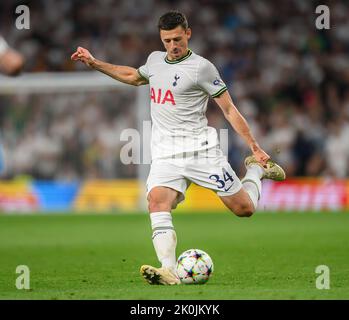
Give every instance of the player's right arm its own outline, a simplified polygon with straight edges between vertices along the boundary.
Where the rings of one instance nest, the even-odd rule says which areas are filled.
[[[24,62],[24,58],[20,53],[13,49],[9,47],[5,39],[0,36],[0,73],[3,73],[10,76],[15,76],[19,74],[23,68]]]
[[[148,80],[142,76],[140,74],[135,68],[127,66],[114,65],[109,63],[104,62],[93,57],[91,53],[87,49],[80,47],[78,47],[76,52],[70,58],[75,61],[80,61],[84,63],[88,66],[105,74],[113,78],[114,79],[124,83],[132,85],[137,86],[148,84]]]

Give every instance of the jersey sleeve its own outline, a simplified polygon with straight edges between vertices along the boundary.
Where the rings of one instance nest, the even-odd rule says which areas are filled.
[[[148,69],[146,64],[144,65],[143,65],[137,69],[138,72],[140,76],[148,81],[149,81]]]
[[[227,91],[227,87],[221,78],[219,73],[216,67],[212,63],[205,59],[200,65],[198,70],[197,81],[198,86],[202,88],[206,92],[213,98],[220,96],[223,92]]]
[[[149,55],[145,64],[139,67],[137,70],[141,77],[142,77],[148,81],[149,81],[149,71],[148,66],[150,58],[151,55]]]

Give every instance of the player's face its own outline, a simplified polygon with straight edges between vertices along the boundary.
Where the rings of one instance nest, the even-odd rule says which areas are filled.
[[[178,26],[174,29],[170,30],[160,30],[160,37],[162,41],[167,52],[167,56],[169,60],[175,60],[179,59],[187,53],[188,47],[188,41],[191,36],[191,30],[189,27],[186,31],[182,26]]]

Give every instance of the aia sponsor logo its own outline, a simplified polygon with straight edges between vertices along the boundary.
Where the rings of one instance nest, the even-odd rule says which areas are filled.
[[[150,98],[153,103],[162,104],[169,104],[176,105],[173,93],[168,88],[166,91],[159,88],[160,89],[155,89],[152,87],[151,86]]]

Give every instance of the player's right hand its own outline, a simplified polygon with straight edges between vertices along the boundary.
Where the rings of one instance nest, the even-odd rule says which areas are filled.
[[[82,47],[78,47],[76,51],[72,54],[71,59],[72,60],[76,61],[80,61],[84,63],[88,66],[92,66],[93,63],[95,59],[90,52],[86,49]]]

